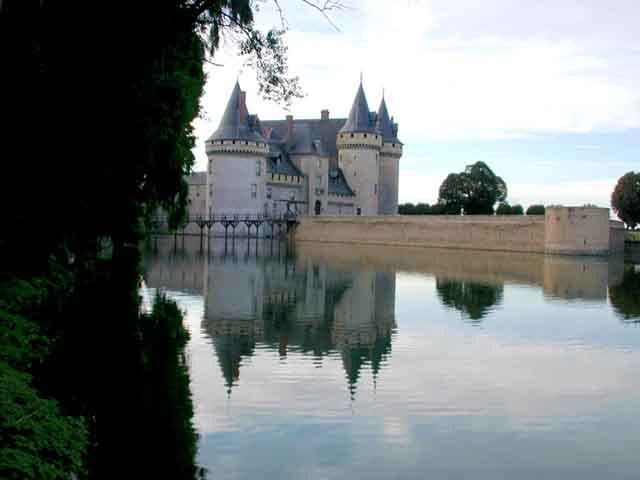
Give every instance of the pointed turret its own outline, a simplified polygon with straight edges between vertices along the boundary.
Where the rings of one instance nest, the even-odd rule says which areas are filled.
[[[254,142],[263,142],[264,138],[257,132],[251,128],[249,123],[250,117],[247,110],[245,92],[242,91],[238,82],[236,82],[217,130],[210,136],[209,141],[224,140],[248,140]]]
[[[395,131],[393,122],[390,118],[387,107],[386,102],[383,96],[378,112],[377,119],[377,127],[380,133],[382,134],[384,142],[398,142]]]
[[[375,133],[375,126],[371,120],[371,117],[365,93],[361,81],[347,121],[340,131],[343,133]]]

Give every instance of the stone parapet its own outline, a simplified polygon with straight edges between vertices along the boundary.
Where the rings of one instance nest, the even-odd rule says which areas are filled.
[[[302,217],[294,235],[296,241],[307,241],[389,245],[411,247],[425,247],[573,255],[607,255],[619,252],[618,225],[610,226],[608,209],[584,207],[550,207],[544,217],[540,216],[376,216],[334,217],[327,216]]]
[[[207,155],[224,153],[223,154],[235,153],[242,154],[264,155],[268,153],[268,144],[264,142],[255,142],[243,140],[216,140],[207,142],[206,147],[206,151]]]
[[[383,143],[382,148],[380,152],[381,157],[401,158],[403,151],[403,147],[401,143]]]
[[[366,149],[380,150],[382,146],[382,137],[380,134],[368,133],[338,133],[336,143],[338,150],[344,149],[345,150],[351,149],[368,150]]]

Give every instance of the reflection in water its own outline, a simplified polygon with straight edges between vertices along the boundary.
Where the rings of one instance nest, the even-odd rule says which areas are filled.
[[[241,366],[253,354],[257,343],[273,348],[284,358],[290,350],[320,358],[335,352],[340,354],[351,397],[355,395],[360,372],[364,365],[369,365],[375,377],[385,356],[390,352],[392,331],[394,327],[395,275],[394,271],[379,271],[367,266],[356,269],[333,268],[293,255],[290,247],[285,244],[273,244],[268,241],[257,245],[239,258],[235,251],[207,256],[205,263],[206,277],[204,330],[212,339],[229,394],[233,386],[238,384]]]
[[[494,309],[493,307],[501,305],[503,294],[503,285],[492,285],[443,279],[436,278],[436,289],[439,297],[443,304],[448,307],[456,309],[468,317],[473,324],[479,324],[481,319]]]
[[[610,301],[615,310],[625,322],[640,323],[640,269],[638,265],[628,265],[624,270],[622,281],[617,285],[609,287],[609,293]]]
[[[640,330],[618,320],[622,317],[632,322],[638,321],[638,271],[616,259],[609,260],[501,253],[331,245],[305,243],[295,246],[264,240],[237,241],[235,245],[214,244],[200,253],[197,239],[185,239],[184,251],[167,241],[147,263],[146,281],[150,286],[167,288],[182,302],[192,334],[188,355],[194,395],[196,425],[201,436],[198,458],[218,478],[313,478],[474,478],[565,479],[636,478],[638,456],[626,446],[640,441]],[[472,326],[483,320],[482,331],[458,320],[461,314]],[[501,462],[487,462],[486,458],[501,458]]]

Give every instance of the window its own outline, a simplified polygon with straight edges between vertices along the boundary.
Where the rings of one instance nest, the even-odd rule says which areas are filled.
[[[317,175],[316,178],[316,186],[319,188],[323,187],[322,186],[322,177],[321,175]]]
[[[377,195],[377,184],[374,184],[374,195]]]
[[[322,168],[322,161],[321,159],[317,159],[317,168],[320,169]]]
[[[267,186],[266,193],[266,197],[267,199],[271,199],[272,197],[272,188],[271,186]]]
[[[261,160],[256,160],[256,176],[261,176]]]
[[[257,198],[257,184],[251,184],[251,198]]]

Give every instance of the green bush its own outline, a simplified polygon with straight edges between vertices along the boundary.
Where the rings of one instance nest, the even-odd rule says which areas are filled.
[[[0,443],[4,446],[0,450],[0,477],[8,479],[35,479],[39,480],[54,479],[69,479],[72,473],[79,474],[84,473],[84,458],[88,444],[88,432],[83,419],[64,416],[60,411],[56,401],[42,398],[32,386],[30,375],[15,369],[5,362],[0,362],[0,416],[2,423],[0,430]]]
[[[539,204],[535,204],[529,206],[526,211],[526,215],[544,215],[545,213],[545,209],[544,205]]]
[[[517,204],[511,207],[511,214],[514,215],[524,215],[524,210],[522,206],[522,205]]]
[[[504,202],[501,202],[498,206],[495,211],[496,215],[510,215],[511,213],[511,207],[508,203]]]

